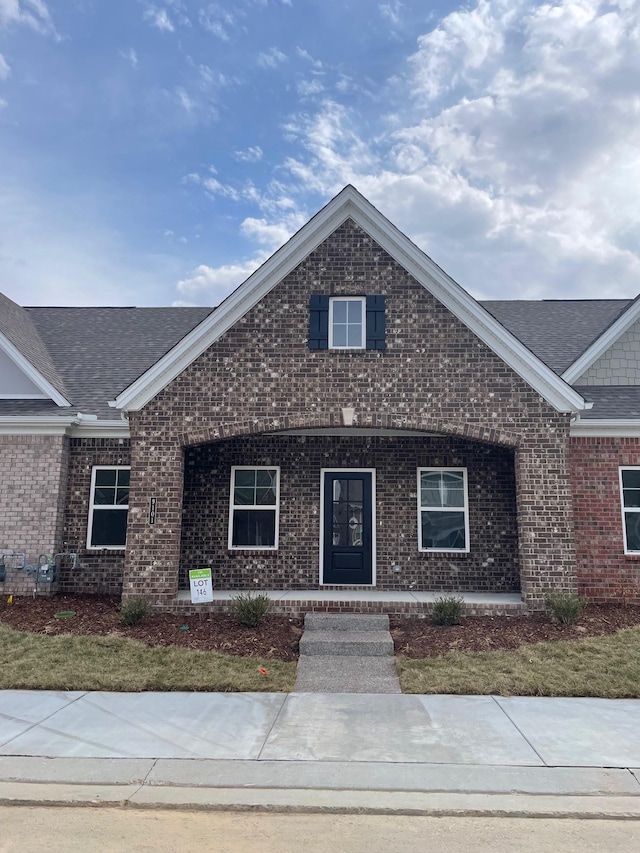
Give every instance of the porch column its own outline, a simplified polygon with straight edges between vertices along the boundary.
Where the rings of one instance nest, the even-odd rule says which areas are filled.
[[[131,480],[123,588],[123,598],[142,596],[156,603],[167,603],[177,594],[183,494],[184,451],[179,442],[162,437],[135,436],[132,428],[131,447]]]
[[[566,436],[541,437],[536,435],[527,438],[516,452],[515,459],[519,546],[521,562],[521,586],[523,599],[530,609],[542,609],[548,592],[577,592],[572,500],[569,477]]]

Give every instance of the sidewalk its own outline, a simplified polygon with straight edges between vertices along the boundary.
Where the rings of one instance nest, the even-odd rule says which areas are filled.
[[[202,808],[434,814],[487,814],[640,817],[640,700],[569,699],[351,694],[268,694],[104,693],[0,691],[0,803],[116,804]]]

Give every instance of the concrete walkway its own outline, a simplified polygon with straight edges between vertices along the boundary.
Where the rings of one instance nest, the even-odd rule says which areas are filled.
[[[169,805],[191,807],[318,811],[366,811],[382,813],[640,816],[640,700],[617,700],[343,694],[267,694],[105,693],[0,691],[0,803],[118,803],[130,806]]]

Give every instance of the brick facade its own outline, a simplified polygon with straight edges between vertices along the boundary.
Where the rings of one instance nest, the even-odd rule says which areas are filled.
[[[337,437],[265,435],[224,441],[186,449],[184,515],[182,536],[180,587],[188,587],[187,568],[212,566],[217,587],[225,589],[314,589],[319,583],[320,490],[321,470],[328,460],[346,468],[373,468],[376,472],[376,552],[377,588],[384,589],[449,590],[488,592],[518,591],[519,575],[513,454],[508,449],[457,439],[434,437]],[[467,467],[468,479],[471,553],[445,554],[418,552],[417,511],[417,468],[428,466]],[[280,465],[280,548],[276,551],[228,551],[230,472],[233,465]],[[401,572],[393,572],[393,565],[400,565]]]
[[[0,436],[0,548],[2,553],[14,551],[25,552],[27,564],[36,565],[40,553],[50,557],[61,549],[68,462],[68,439],[64,436],[22,435],[18,436]],[[20,571],[11,570],[21,561],[6,559],[7,572],[4,584],[0,583],[0,593],[31,593],[34,585],[33,578]]]
[[[64,517],[64,550],[78,553],[78,565],[73,571],[68,563],[63,563],[59,574],[58,587],[61,592],[119,594],[122,587],[124,560],[124,549],[119,551],[109,550],[94,551],[86,549],[92,468],[97,465],[130,465],[129,439],[112,438],[71,438],[69,442],[69,472],[66,493],[66,509]]]
[[[539,606],[547,590],[576,588],[571,500],[567,456],[569,416],[558,413],[353,222],[348,220],[229,330],[140,411],[130,413],[132,477],[124,590],[127,595],[143,592],[165,602],[177,593],[182,519],[184,448],[230,438],[291,429],[341,427],[343,407],[353,407],[355,427],[418,430],[488,443],[514,450],[522,593],[530,606]],[[310,351],[307,346],[310,295],[315,294],[386,295],[387,347],[385,351]],[[149,500],[157,498],[155,524],[149,524]],[[328,457],[326,467],[337,467]]]
[[[576,555],[579,589],[582,594],[597,602],[618,601],[640,602],[640,555],[624,555],[621,501],[619,483],[619,467],[640,465],[640,442],[634,438],[597,438],[575,437],[570,442],[571,477],[573,491],[576,539]]]

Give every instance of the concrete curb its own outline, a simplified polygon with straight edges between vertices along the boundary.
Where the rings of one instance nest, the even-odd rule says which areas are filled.
[[[125,785],[102,786],[82,785],[59,785],[28,783],[0,783],[0,806],[29,806],[108,807],[230,811],[256,811],[276,813],[409,815],[432,816],[517,817],[616,819],[640,819],[640,797],[561,796],[502,794],[426,793],[415,792],[257,789],[219,788],[197,788]]]

